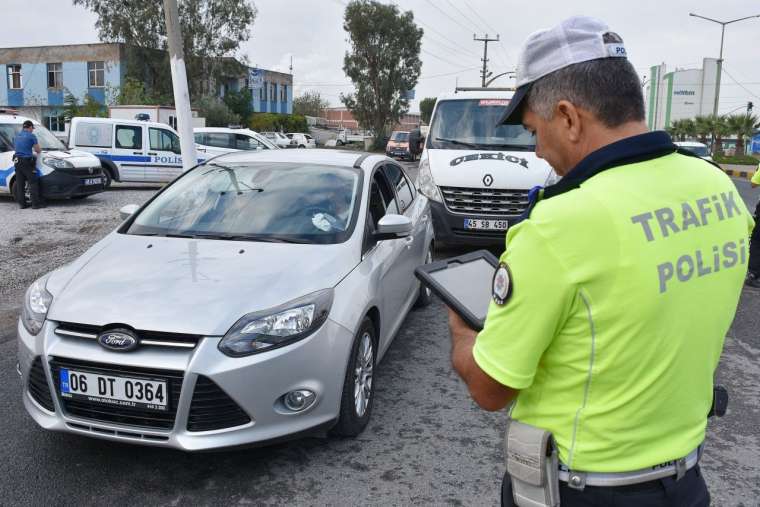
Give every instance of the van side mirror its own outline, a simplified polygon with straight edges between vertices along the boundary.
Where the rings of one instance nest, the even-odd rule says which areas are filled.
[[[378,221],[377,229],[373,236],[375,240],[398,239],[409,236],[411,233],[413,228],[411,219],[405,216],[396,214],[387,214]]]
[[[135,213],[140,207],[136,204],[129,204],[120,208],[119,212],[121,220],[125,220]]]

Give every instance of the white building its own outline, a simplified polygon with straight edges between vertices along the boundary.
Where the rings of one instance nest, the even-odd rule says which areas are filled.
[[[645,90],[647,122],[650,130],[666,129],[672,121],[709,115],[713,113],[717,80],[717,59],[711,58],[704,58],[702,69],[677,69],[671,72],[667,72],[665,63],[651,67],[649,79]]]

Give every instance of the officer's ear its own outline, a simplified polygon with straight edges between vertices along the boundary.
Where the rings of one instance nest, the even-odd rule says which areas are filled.
[[[560,126],[565,133],[569,141],[574,142],[580,141],[582,130],[581,115],[579,110],[572,102],[565,100],[560,100],[557,104],[555,111],[555,120],[560,121]]]

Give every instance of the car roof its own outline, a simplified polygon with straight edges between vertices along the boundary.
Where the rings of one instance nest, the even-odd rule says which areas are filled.
[[[673,143],[678,146],[691,147],[707,147],[707,145],[703,143],[691,141],[677,141]]]
[[[89,123],[109,123],[107,124],[117,123],[134,126],[145,126],[162,128],[171,130],[173,132],[177,133],[171,126],[165,123],[143,120],[113,118],[91,117],[72,117],[72,123],[86,122]]]
[[[382,155],[345,150],[325,149],[314,149],[310,150],[267,150],[255,152],[249,151],[242,151],[225,154],[212,158],[208,162],[231,163],[254,162],[268,162],[297,163],[343,167],[355,167],[358,161],[365,172],[371,169],[378,162],[388,158]]]
[[[39,122],[31,118],[29,118],[19,115],[11,114],[7,114],[3,113],[5,114],[0,114],[0,123],[13,124],[21,124],[25,121],[30,120],[36,125],[41,125]]]
[[[450,92],[446,92],[439,95],[437,100],[457,100],[480,99],[510,99],[514,96],[514,91],[498,90],[465,90],[467,91]]]
[[[214,133],[212,132],[225,133],[248,133],[259,134],[259,133],[250,129],[244,128],[213,127],[195,127],[193,129],[194,133],[202,133],[207,132]]]

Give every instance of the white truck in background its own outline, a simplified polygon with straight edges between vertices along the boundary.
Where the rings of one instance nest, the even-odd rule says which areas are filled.
[[[504,245],[506,229],[521,216],[528,206],[528,194],[531,187],[551,185],[559,179],[549,164],[535,156],[535,141],[532,135],[521,126],[497,125],[514,93],[507,89],[468,89],[440,95],[434,109],[420,162],[417,184],[420,191],[430,199],[437,244]]]

